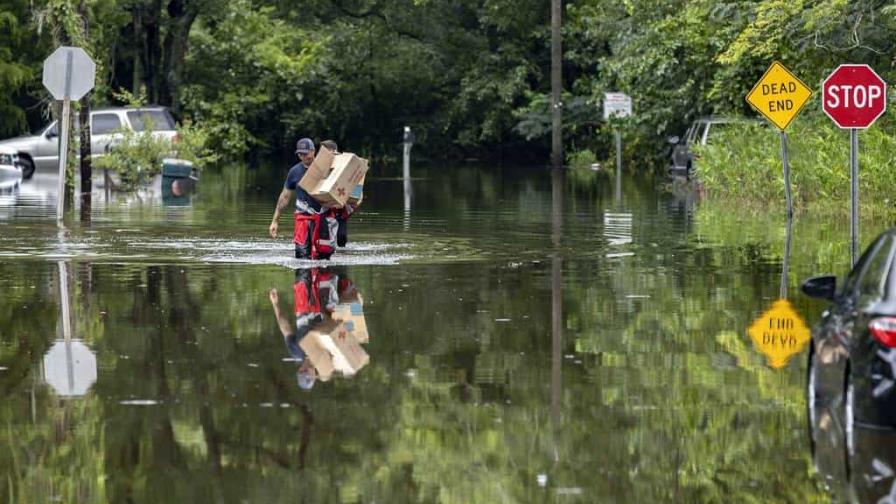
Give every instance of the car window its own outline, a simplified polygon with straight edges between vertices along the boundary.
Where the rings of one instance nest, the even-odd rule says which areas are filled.
[[[694,125],[692,124],[693,125],[689,126],[682,138],[683,143],[687,143],[691,137],[694,129]]]
[[[695,126],[692,132],[692,135],[688,142],[691,143],[699,143],[701,142],[708,124],[704,122],[698,122]]]
[[[111,134],[121,129],[121,122],[117,114],[111,113],[98,113],[91,116],[91,133],[94,135]]]
[[[875,281],[872,277],[866,276],[866,272],[870,274],[873,270],[877,270],[879,275],[882,267],[886,266],[889,254],[889,249],[892,244],[892,237],[885,235],[870,245],[862,255],[845,279],[841,293],[842,296],[852,296],[858,293],[862,287],[867,291],[874,289]]]
[[[708,127],[707,137],[706,144],[710,143],[710,140],[713,139],[718,138],[719,135],[726,131],[730,130],[734,125],[734,123],[728,123],[718,122],[716,123],[711,123]]]
[[[57,126],[59,121],[53,121],[48,128],[44,129],[44,134],[50,136],[58,136],[58,130]],[[73,126],[74,130],[78,130],[80,125],[79,123],[79,119],[78,115],[73,115]]]
[[[0,165],[13,165],[14,163],[14,159],[12,154],[4,153],[0,153]]]
[[[880,299],[884,296],[885,283],[892,261],[892,256],[891,251],[894,239],[890,236],[883,236],[880,241],[876,251],[869,259],[866,266],[857,281],[857,290],[860,301],[868,301]]]
[[[688,144],[693,143],[699,129],[701,129],[701,124],[699,123],[694,123],[691,127],[688,132],[687,142]]]
[[[173,119],[166,110],[141,110],[137,111],[130,111],[126,113],[134,131],[144,131],[148,124],[152,124],[152,131],[170,131],[175,129],[175,125]]]

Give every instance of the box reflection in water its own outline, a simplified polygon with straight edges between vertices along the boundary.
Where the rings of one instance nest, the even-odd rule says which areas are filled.
[[[363,310],[363,299],[353,284],[345,275],[323,268],[296,269],[293,288],[295,320],[294,324],[280,312],[279,293],[273,288],[269,295],[290,357],[298,366],[296,379],[299,387],[307,390],[312,388],[317,380],[328,381],[336,374],[348,377],[352,376],[369,363],[369,356],[361,345],[370,341]]]

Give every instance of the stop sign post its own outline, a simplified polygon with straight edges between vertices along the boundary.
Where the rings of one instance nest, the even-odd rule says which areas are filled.
[[[822,107],[824,111],[838,127],[850,130],[851,154],[850,158],[851,178],[851,259],[854,266],[858,257],[858,130],[868,128],[885,112],[887,104],[886,82],[868,65],[860,64],[843,64],[833,71],[823,83]]]
[[[57,214],[57,220],[61,221],[63,217],[65,174],[65,168],[67,161],[70,114],[70,102],[81,98],[94,87],[96,65],[83,49],[76,47],[60,46],[51,55],[44,60],[43,69],[43,84],[56,100],[63,100],[63,105],[59,141],[59,172]]]

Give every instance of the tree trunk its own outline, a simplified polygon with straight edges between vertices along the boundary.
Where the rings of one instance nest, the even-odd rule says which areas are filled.
[[[562,167],[563,163],[562,128],[562,105],[561,101],[562,85],[562,49],[561,26],[562,0],[551,0],[551,26],[552,30],[551,43],[551,82],[552,98],[551,102],[552,108],[552,165],[556,168]]]
[[[198,11],[187,7],[185,0],[171,0],[166,9],[171,19],[171,23],[165,38],[163,49],[162,75],[159,99],[160,104],[171,106],[176,116],[180,111],[180,105],[178,97],[181,80],[181,72],[184,66],[188,47],[188,38],[192,25],[196,18]]]
[[[152,103],[157,103],[159,99],[159,93],[161,78],[160,74],[162,54],[160,16],[161,18],[161,0],[150,0],[133,5],[132,13],[134,28],[134,45],[138,55],[139,65],[135,65],[135,78],[139,76],[140,84],[135,82],[134,86],[138,91],[141,83],[145,89],[147,100]]]
[[[133,53],[133,71],[132,94],[139,97],[142,89],[145,89],[143,67],[144,56],[143,45],[142,17],[140,8],[135,6],[132,10],[132,17],[134,44]]]
[[[181,73],[185,62],[190,31],[200,9],[187,0],[171,0],[164,4],[167,16],[162,13],[163,4],[161,0],[145,0],[131,7],[135,53],[134,70],[134,93],[138,94],[142,86],[150,103],[168,106],[177,114],[180,108],[178,97],[181,80]]]
[[[80,125],[80,173],[81,177],[80,192],[82,221],[90,221],[92,185],[91,131],[90,124],[90,92],[80,99],[80,103],[79,119]]]
[[[82,221],[90,221],[92,182],[91,139],[90,116],[90,91],[80,99],[79,121],[80,125],[80,145],[81,205]],[[83,24],[83,35],[85,40],[89,40],[90,35],[88,14],[86,3],[82,1],[79,6],[79,15]]]

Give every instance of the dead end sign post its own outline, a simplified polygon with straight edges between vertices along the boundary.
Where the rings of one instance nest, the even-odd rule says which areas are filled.
[[[57,220],[61,222],[63,218],[65,175],[67,160],[71,101],[80,99],[94,87],[96,65],[83,49],[76,47],[60,46],[51,55],[44,60],[43,69],[43,84],[55,99],[63,102],[59,142],[59,170]]]
[[[787,144],[786,129],[810,98],[812,93],[811,89],[780,63],[774,61],[746,97],[746,101],[769,121],[779,129],[781,139],[782,159],[786,201],[788,218],[792,217],[792,200],[789,176],[790,172]]]
[[[858,130],[868,128],[885,112],[887,103],[886,82],[872,69],[866,64],[843,64],[833,71],[823,83],[823,110],[835,123],[840,129],[850,129],[851,153],[850,157],[851,179],[851,263],[855,265],[858,255]]]

